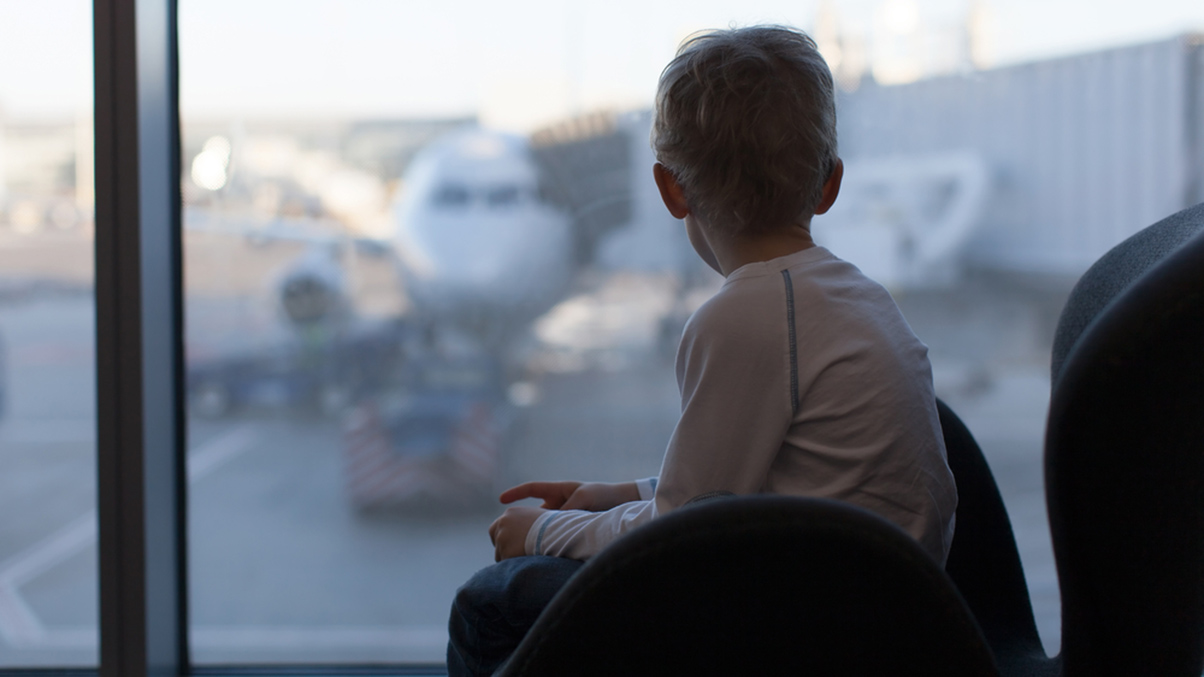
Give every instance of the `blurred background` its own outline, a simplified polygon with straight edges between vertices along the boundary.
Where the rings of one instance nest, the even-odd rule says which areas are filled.
[[[655,475],[680,405],[671,365],[683,322],[722,282],[698,260],[655,192],[647,133],[657,77],[681,40],[696,30],[770,21],[810,31],[836,75],[845,187],[834,210],[813,223],[816,239],[887,286],[931,352],[937,392],[966,420],[991,462],[1013,520],[1042,636],[1052,654],[1060,643],[1058,592],[1045,515],[1040,463],[1051,343],[1059,311],[1075,279],[1101,254],[1135,231],[1204,198],[1204,37],[1204,6],[1188,1],[886,0],[714,3],[444,2],[208,0],[179,3],[189,459],[190,629],[195,662],[443,662],[447,609],[456,586],[493,559],[486,528],[499,511],[497,492],[528,479],[624,480]],[[91,9],[83,0],[0,1],[0,666],[95,665],[97,661]]]

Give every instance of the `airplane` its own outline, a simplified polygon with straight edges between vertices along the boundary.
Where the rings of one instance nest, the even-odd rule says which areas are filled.
[[[649,115],[594,114],[576,118],[527,136],[492,130],[471,123],[432,141],[415,154],[399,183],[402,187],[390,210],[391,232],[381,240],[355,240],[356,247],[386,251],[396,258],[399,283],[407,300],[406,321],[424,325],[441,340],[469,340],[497,358],[504,356],[540,316],[571,292],[574,278],[583,267],[592,265],[609,269],[635,266],[645,270],[677,270],[694,265],[693,259],[682,255],[687,239],[656,199],[652,206],[651,153],[645,144]],[[302,325],[331,319],[351,305],[348,276],[338,271],[337,250],[329,240],[310,241],[312,251],[298,257],[281,277],[275,291],[290,320]],[[282,229],[256,228],[257,238],[297,240]],[[646,176],[633,176],[639,164],[647,164]]]
[[[601,134],[561,134],[556,143],[472,127],[453,132],[420,150],[403,177],[404,188],[392,212],[397,227],[392,239],[407,297],[413,305],[409,325],[418,324],[425,340],[412,342],[401,397],[387,395],[356,409],[349,417],[343,451],[347,493],[352,503],[361,508],[423,500],[467,500],[492,493],[511,402],[524,391],[521,343],[536,320],[566,296],[580,267],[594,258],[605,233],[630,222],[629,137],[605,133]]]
[[[405,187],[393,210],[397,226],[394,239],[406,290],[422,321],[436,327],[466,331],[493,353],[501,355],[512,340],[564,296],[574,273],[572,219],[564,206],[553,203],[546,182],[534,160],[528,141],[520,136],[471,128],[451,133],[420,150],[402,180]]]
[[[648,119],[589,116],[529,137],[468,125],[434,140],[417,152],[401,179],[402,188],[390,211],[392,233],[380,240],[319,235],[283,221],[239,228],[256,247],[288,246],[300,250],[271,285],[279,315],[295,331],[287,344],[251,355],[227,356],[189,369],[193,411],[208,417],[273,397],[272,404],[349,417],[344,448],[350,497],[357,505],[368,506],[425,493],[461,497],[491,486],[508,410],[530,390],[524,371],[533,322],[570,294],[581,267],[598,262],[611,266],[628,251],[640,250],[644,267],[680,264],[686,237],[657,203],[658,220],[633,218],[641,195],[634,189],[632,147],[638,143],[629,126],[646,124]],[[389,321],[365,328],[358,317],[354,266],[391,259],[406,307]],[[194,215],[192,228],[216,227]],[[672,252],[657,259],[650,251],[667,246]],[[661,237],[640,237],[655,230]]]

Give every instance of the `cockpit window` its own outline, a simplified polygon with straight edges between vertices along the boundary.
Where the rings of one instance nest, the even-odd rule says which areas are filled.
[[[486,202],[491,207],[498,207],[511,206],[517,204],[520,198],[520,190],[518,186],[514,185],[504,185],[490,188],[486,194]]]
[[[436,206],[445,207],[463,207],[468,205],[471,199],[470,193],[467,187],[459,184],[445,184],[436,190],[433,196],[433,201]]]

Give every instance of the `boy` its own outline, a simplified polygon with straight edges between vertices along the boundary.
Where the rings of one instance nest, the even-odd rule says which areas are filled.
[[[956,492],[945,458],[926,347],[913,335],[886,290],[810,240],[810,219],[829,210],[839,191],[843,168],[836,152],[834,93],[831,74],[810,37],[791,29],[764,26],[711,32],[687,40],[659,79],[652,139],[657,158],[653,174],[667,209],[683,222],[696,253],[727,280],[719,292],[689,319],[676,357],[683,412],[669,443],[658,478],[627,483],[531,482],[502,493],[503,504],[530,497],[543,498],[543,507],[511,507],[489,528],[499,565],[485,569],[461,589],[453,609],[448,662],[453,674],[488,673],[501,664],[546,602],[580,564],[626,532],[701,495],[776,493],[841,499],[875,512],[910,533],[937,562],[944,563],[952,537]]]

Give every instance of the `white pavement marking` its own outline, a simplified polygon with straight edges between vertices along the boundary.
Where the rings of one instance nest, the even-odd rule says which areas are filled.
[[[90,511],[40,542],[0,564],[0,584],[8,584],[17,588],[70,557],[95,541],[97,533],[95,511]]]
[[[90,510],[53,534],[0,563],[0,636],[8,645],[16,647],[44,646],[55,643],[46,629],[21,596],[19,588],[97,542],[97,520],[95,510]],[[208,475],[220,466],[251,447],[256,435],[251,424],[239,427],[201,446],[188,456],[188,476],[190,484]]]
[[[190,454],[188,458],[188,476],[190,484],[195,482],[211,473],[218,467],[248,449],[256,436],[251,424],[246,424],[207,443]]]
[[[0,634],[10,646],[39,646],[45,641],[45,629],[31,609],[27,605],[14,586],[7,584],[0,584]]]

